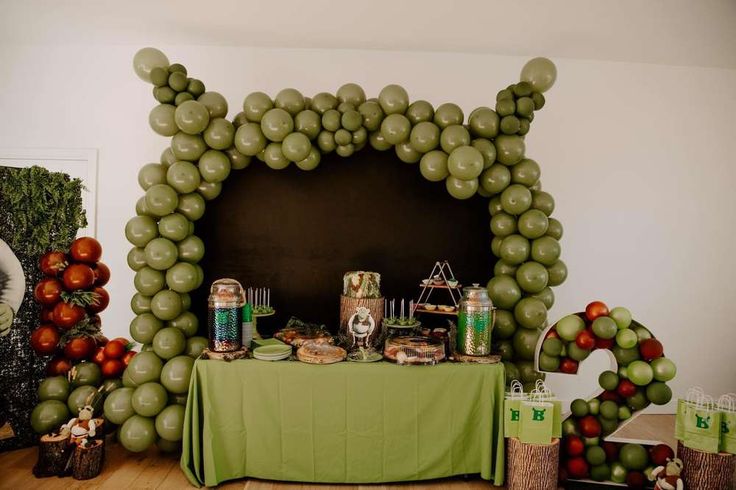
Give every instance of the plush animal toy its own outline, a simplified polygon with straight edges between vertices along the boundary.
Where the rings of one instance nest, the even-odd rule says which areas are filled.
[[[683,466],[682,462],[679,458],[669,459],[668,457],[666,466],[657,466],[652,472],[652,480],[656,482],[655,485],[654,490],[684,490],[684,484],[680,476]]]
[[[94,438],[96,434],[96,424],[93,418],[94,408],[90,405],[86,405],[80,409],[79,415],[77,418],[73,418],[66,424],[62,425],[61,430],[61,434],[65,436],[70,434],[72,438],[72,442],[78,443],[87,438]]]

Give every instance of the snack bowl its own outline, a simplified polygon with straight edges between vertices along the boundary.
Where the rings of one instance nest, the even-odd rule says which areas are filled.
[[[426,285],[425,286],[430,284],[431,280],[432,279],[424,279],[421,281],[422,285]]]
[[[425,304],[424,305],[424,309],[428,311],[433,311],[437,309],[437,305],[427,303]]]
[[[444,305],[439,305],[438,308],[440,311],[447,312],[451,312],[455,310],[455,308],[454,306]]]
[[[437,286],[444,284],[445,280],[441,278],[442,277],[437,275],[435,276],[434,276],[432,281],[434,285],[438,285]]]
[[[448,279],[447,281],[447,285],[450,287],[455,287],[458,285],[459,281],[453,278],[454,279]]]

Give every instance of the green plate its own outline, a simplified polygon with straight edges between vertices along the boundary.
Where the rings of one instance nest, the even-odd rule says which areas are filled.
[[[353,362],[366,362],[368,363],[372,362],[376,362],[383,359],[383,355],[377,352],[373,352],[365,358],[356,357],[354,358],[350,356],[347,357],[347,360]]]
[[[283,355],[287,353],[291,353],[291,346],[285,345],[264,345],[266,346],[257,347],[253,352],[254,354],[258,353],[259,355],[268,356],[274,356]]]

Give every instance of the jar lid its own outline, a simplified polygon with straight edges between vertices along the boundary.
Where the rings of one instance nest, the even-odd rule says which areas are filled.
[[[227,306],[233,306],[242,307],[245,302],[245,294],[242,286],[236,279],[224,278],[213,282],[210,289],[209,303],[212,305]]]

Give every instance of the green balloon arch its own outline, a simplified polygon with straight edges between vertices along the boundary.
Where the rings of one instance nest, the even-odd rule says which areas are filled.
[[[170,146],[163,151],[159,162],[142,166],[137,179],[145,193],[136,204],[136,216],[127,222],[124,234],[133,247],[128,254],[128,264],[135,272],[131,337],[145,346],[123,375],[124,385],[136,389],[138,406],[147,407],[142,412],[114,409],[116,421],[129,414],[121,432],[122,445],[135,452],[157,439],[166,447],[172,447],[179,410],[167,410],[161,400],[162,389],[169,388],[169,406],[183,403],[191,366],[181,356],[198,357],[207,340],[197,336],[198,320],[190,311],[190,292],[201,286],[205,275],[198,263],[204,255],[204,243],[194,233],[194,223],[204,215],[207,201],[217,198],[230,172],[245,169],[256,159],[276,171],[293,164],[305,172],[318,168],[323,154],[334,152],[346,158],[368,145],[380,151],[393,150],[400,161],[417,165],[422,176],[431,182],[443,182],[447,193],[455,199],[469,199],[477,194],[488,199],[492,236],[491,251],[498,259],[487,287],[492,300],[498,308],[494,337],[510,379],[532,384],[542,375],[534,369],[535,346],[543,328],[547,327],[547,311],[555,303],[552,288],[564,282],[568,272],[560,256],[561,223],[551,216],[555,206],[552,196],[541,189],[539,164],[525,157],[525,139],[536,112],[545,105],[544,93],[556,82],[556,66],[546,58],[533,58],[522,68],[520,81],[498,92],[494,107],[477,107],[466,119],[462,108],[450,102],[434,108],[427,100],[411,101],[404,87],[389,84],[370,100],[360,86],[351,82],[340,87],[335,94],[322,91],[309,99],[293,88],[283,89],[273,98],[259,91],[245,97],[242,110],[231,120],[226,119],[229,104],[220,93],[208,91],[200,80],[188,76],[185,66],[170,61],[156,48],[142,48],[134,57],[134,68],[139,77],[153,85],[153,95],[159,104],[150,112],[149,123],[155,133],[171,138]]]

